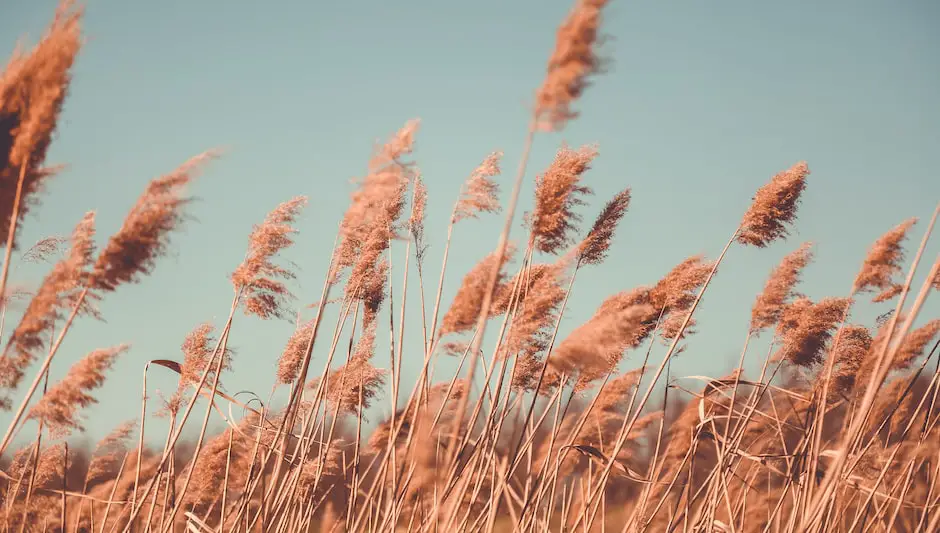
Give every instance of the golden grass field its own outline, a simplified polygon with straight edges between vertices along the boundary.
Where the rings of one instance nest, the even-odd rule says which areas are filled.
[[[940,373],[937,350],[940,320],[920,316],[926,300],[940,291],[940,261],[924,254],[940,208],[914,232],[915,219],[900,222],[872,244],[848,292],[815,301],[799,293],[802,270],[814,259],[811,243],[787,243],[811,174],[806,162],[770,170],[718,257],[691,256],[652,284],[610,294],[592,316],[564,337],[558,328],[581,271],[605,261],[632,199],[628,188],[598,207],[590,225],[576,213],[592,193],[585,176],[598,152],[594,146],[560,146],[552,163],[536,175],[532,212],[517,214],[530,146],[549,132],[563,131],[604,63],[597,50],[606,0],[577,0],[556,35],[544,79],[533,96],[525,146],[514,176],[501,181],[503,154],[495,151],[470,172],[450,213],[440,267],[426,258],[425,221],[426,191],[412,154],[421,123],[411,120],[376,149],[342,219],[312,321],[298,322],[277,363],[277,381],[288,400],[277,409],[223,392],[234,315],[291,319],[289,282],[296,275],[278,253],[295,244],[295,221],[307,202],[303,196],[287,200],[254,226],[243,261],[229,274],[234,296],[224,325],[198,324],[182,342],[182,358],[147,362],[178,374],[178,389],[166,398],[141,390],[141,419],[119,425],[92,450],[70,446],[112,365],[128,346],[102,347],[79,360],[62,376],[49,369],[75,321],[95,319],[96,302],[151,273],[171,247],[171,237],[186,223],[187,185],[223,153],[208,150],[149,183],[117,232],[96,250],[94,212],[78,221],[69,239],[47,238],[30,247],[18,246],[17,233],[27,213],[38,209],[44,181],[61,170],[45,163],[81,46],[82,8],[64,0],[38,45],[17,51],[0,74],[0,234],[5,241],[0,290],[6,327],[0,364],[0,401],[10,420],[1,444],[0,519],[4,531],[228,531],[683,531],[710,532],[939,531],[940,522]],[[737,369],[687,390],[669,384],[670,363],[693,335],[697,308],[731,247],[790,249],[755,297]],[[472,266],[447,264],[453,231],[481,217],[501,217],[506,222],[493,251]],[[17,261],[44,265],[46,276],[29,291],[8,278]],[[889,309],[875,324],[854,324],[851,311],[864,298]],[[428,368],[445,356],[459,361],[461,370],[449,380],[432,382]],[[387,401],[389,416],[366,434],[362,411]],[[406,329],[421,337],[423,352],[404,363],[402,341]],[[442,286],[455,275],[463,278],[454,300],[442,302]],[[772,340],[769,353],[749,353],[748,344],[759,337]],[[169,433],[157,435],[146,422],[156,416],[168,420]],[[511,243],[510,228],[522,217],[527,238]],[[415,383],[401,381],[402,364],[421,368]],[[404,242],[405,255],[392,266],[391,242]],[[405,301],[420,301],[421,316],[404,315]],[[745,360],[759,360],[760,374],[744,375]],[[390,339],[391,353],[376,353],[376,338]],[[322,318],[327,305],[339,310],[336,324]],[[7,303],[25,301],[24,311],[7,315]],[[226,430],[211,435],[209,423],[220,419]],[[627,352],[639,364],[620,372]],[[392,273],[406,281],[390,291]],[[392,320],[378,319],[384,306]]]

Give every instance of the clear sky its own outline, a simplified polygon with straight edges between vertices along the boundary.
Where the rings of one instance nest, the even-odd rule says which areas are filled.
[[[90,349],[126,342],[133,345],[99,393],[100,404],[88,410],[88,438],[98,439],[118,422],[139,416],[142,367],[147,359],[180,357],[179,346],[188,331],[206,319],[222,325],[233,294],[227,276],[243,258],[250,228],[278,203],[301,193],[310,197],[290,259],[298,263],[297,304],[317,301],[337,224],[347,206],[351,177],[363,175],[372,147],[411,118],[422,118],[415,156],[429,188],[428,300],[433,300],[447,217],[463,179],[491,150],[505,150],[503,182],[507,194],[523,140],[528,106],[571,0],[263,2],[205,0],[148,2],[89,0],[84,25],[86,39],[49,161],[71,166],[53,181],[20,235],[24,245],[51,234],[67,234],[86,210],[96,209],[100,242],[114,232],[148,181],[209,147],[227,149],[194,187],[194,217],[150,278],[106,296],[100,307],[107,323],[80,322],[69,335],[52,368],[53,380]],[[587,225],[612,194],[632,186],[634,199],[606,264],[579,275],[562,333],[580,324],[609,293],[653,282],[689,254],[718,254],[757,188],[777,172],[805,159],[812,170],[795,235],[765,251],[733,247],[701,307],[699,331],[674,367],[679,375],[723,375],[730,369],[746,333],[750,307],[774,263],[806,239],[816,242],[817,261],[806,271],[803,291],[814,298],[845,295],[871,241],[909,216],[922,217],[909,242],[911,254],[940,195],[940,31],[940,4],[929,1],[643,1],[613,1],[606,13],[604,54],[614,62],[576,105],[583,115],[561,133],[537,137],[521,208],[530,206],[534,174],[544,169],[561,143],[598,143],[600,154],[585,180],[597,193],[584,212]],[[238,351],[232,374],[222,381],[228,391],[251,390],[266,399],[271,389],[276,361],[294,325],[238,316],[230,342]],[[489,216],[457,226],[444,297],[446,306],[472,264],[496,245],[502,217]],[[0,8],[0,55],[8,57],[20,37],[33,44],[53,17],[55,0],[7,0]],[[406,336],[406,384],[418,369],[418,310],[413,292],[408,307],[412,328]],[[159,369],[152,372],[151,389],[173,390],[171,375]],[[38,281],[45,272],[24,268],[13,272],[13,281]],[[862,307],[855,315],[867,321],[889,307]],[[373,424],[389,410],[384,399],[369,417]],[[940,250],[937,239],[924,257],[926,269]],[[936,297],[921,317],[940,317]],[[401,271],[394,275],[396,303],[400,295]],[[749,354],[754,361],[763,356],[759,344]],[[322,350],[313,367],[322,368]]]

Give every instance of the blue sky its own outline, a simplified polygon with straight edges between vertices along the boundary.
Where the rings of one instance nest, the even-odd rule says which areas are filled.
[[[69,164],[69,170],[56,178],[20,235],[25,244],[51,234],[67,234],[86,210],[96,209],[100,242],[114,232],[148,181],[203,150],[221,146],[227,151],[193,187],[195,221],[174,239],[173,251],[147,280],[108,295],[100,306],[107,323],[82,322],[73,329],[53,366],[53,379],[90,349],[126,342],[133,345],[99,393],[100,404],[88,410],[88,438],[97,439],[119,422],[139,416],[141,369],[149,358],[177,358],[184,335],[203,320],[224,321],[232,294],[227,276],[243,258],[250,228],[277,204],[301,193],[310,197],[296,245],[285,257],[298,263],[298,305],[316,301],[336,229],[353,187],[348,179],[364,174],[371,148],[411,118],[422,118],[415,156],[429,187],[427,300],[433,300],[447,217],[463,179],[491,150],[504,150],[504,193],[508,193],[524,135],[529,101],[542,79],[557,27],[571,5],[571,0],[275,2],[149,2],[89,1],[83,26],[87,40],[74,71],[74,81],[48,161]],[[635,197],[606,264],[579,276],[562,328],[564,334],[587,318],[607,294],[655,281],[677,262],[694,253],[716,256],[757,189],[775,173],[805,159],[812,171],[797,227],[790,240],[763,251],[734,247],[702,304],[698,334],[673,368],[680,375],[727,373],[743,342],[751,305],[773,264],[803,241],[815,241],[817,260],[806,272],[803,291],[814,298],[845,295],[871,242],[910,215],[922,217],[909,246],[912,252],[940,196],[940,109],[935,96],[940,93],[940,6],[929,1],[725,2],[611,2],[604,21],[611,71],[597,78],[577,106],[582,115],[561,133],[537,137],[520,210],[529,208],[534,174],[544,169],[561,143],[597,143],[601,152],[585,181],[597,194],[584,212],[587,225],[612,194],[629,185]],[[249,390],[268,398],[278,356],[294,326],[238,316],[230,341],[239,353],[224,383],[228,391]],[[471,264],[495,247],[502,217],[490,216],[457,226],[444,293],[445,307]],[[20,37],[33,44],[53,16],[55,0],[6,2],[0,22],[0,55],[8,57]],[[405,383],[418,372],[418,300],[412,292],[407,310],[412,329],[406,333]],[[154,370],[150,389],[173,390],[172,376]],[[23,267],[13,280],[38,281],[45,272]],[[861,306],[855,317],[868,321],[888,307]],[[373,423],[389,410],[384,399],[368,416]],[[922,318],[940,316],[936,298],[923,311]],[[924,257],[928,267],[940,250],[936,240]],[[400,299],[401,271],[394,271],[395,299]],[[749,353],[754,362],[763,356],[759,343]]]

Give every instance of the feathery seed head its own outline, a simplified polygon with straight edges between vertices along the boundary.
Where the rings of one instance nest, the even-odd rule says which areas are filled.
[[[416,176],[414,180],[411,217],[409,218],[407,226],[415,242],[416,249],[415,253],[419,267],[423,262],[423,258],[426,247],[424,243],[425,215],[427,199],[427,188],[420,176]]]
[[[373,366],[370,361],[374,353],[374,348],[376,332],[376,325],[373,321],[363,332],[352,354],[347,363],[329,374],[326,398],[342,412],[348,412],[353,413],[360,412],[360,401],[362,410],[367,409],[374,398],[378,396],[388,372]],[[307,386],[314,387],[318,381],[313,381]]]
[[[306,354],[307,348],[311,340],[313,331],[313,320],[298,327],[289,339],[287,344],[278,362],[277,379],[280,384],[291,384],[296,380],[300,373],[300,367]]]
[[[594,223],[591,229],[579,246],[578,255],[578,264],[594,265],[602,263],[607,255],[615,230],[628,209],[631,198],[631,190],[627,188],[620,192],[606,204]]]
[[[636,387],[639,382],[641,374],[645,371],[646,367],[641,367],[627,372],[610,380],[604,388],[595,407],[599,411],[604,411],[618,409],[629,399],[630,392]]]
[[[331,279],[335,282],[343,270],[355,264],[372,234],[380,226],[387,226],[380,231],[388,231],[394,234],[394,226],[401,215],[405,204],[405,196],[409,182],[414,179],[416,174],[412,163],[402,161],[402,157],[412,152],[419,121],[411,120],[377,151],[370,161],[367,175],[361,181],[358,189],[352,193],[350,206],[344,215],[340,228],[340,239],[335,252]]]
[[[800,248],[789,254],[775,267],[765,285],[764,289],[755,302],[752,309],[750,329],[754,332],[773,326],[779,318],[788,301],[793,295],[793,289],[799,281],[801,272],[809,263],[812,259],[811,243],[804,243]]]
[[[343,454],[338,438],[328,445],[328,448],[325,454],[318,451],[302,465],[297,484],[297,491],[300,497],[305,500],[317,498],[318,494],[325,492],[327,488],[324,478],[340,475],[342,470]]]
[[[232,281],[237,291],[243,291],[245,313],[257,315],[262,318],[283,317],[286,313],[286,302],[292,295],[282,280],[289,280],[295,277],[293,272],[275,264],[272,259],[282,250],[291,246],[294,242],[290,236],[298,231],[292,226],[308,199],[302,195],[281,204],[268,214],[262,224],[255,226],[249,237],[249,245],[246,257],[239,267],[231,274]]]
[[[806,178],[810,172],[805,162],[800,162],[789,169],[777,174],[765,185],[757,191],[752,204],[743,217],[737,238],[738,242],[763,248],[778,239],[785,238],[789,233],[788,226],[796,220],[800,197],[806,186]]]
[[[474,327],[481,311],[488,280],[493,270],[498,269],[497,287],[502,286],[505,279],[505,274],[502,270],[503,266],[510,261],[514,251],[514,247],[508,246],[504,255],[502,264],[497,265],[497,251],[492,252],[475,265],[467,275],[463,278],[463,282],[446,314],[444,315],[439,332],[440,336],[469,330]],[[493,313],[497,311],[498,306],[493,306]]]
[[[183,209],[191,200],[183,196],[184,189],[197,175],[205,163],[218,156],[218,152],[206,152],[191,159],[171,173],[152,180],[129,213],[118,232],[111,237],[99,256],[93,270],[91,284],[93,288],[103,291],[114,291],[120,284],[137,282],[141,275],[150,274],[155,267],[156,259],[164,253],[168,247],[171,233],[179,228],[185,218]]]
[[[381,307],[385,300],[387,295],[387,289],[386,291],[390,265],[387,259],[383,259],[373,265],[369,271],[363,273],[361,280],[359,298],[362,302],[363,306],[363,327],[368,328],[375,320]]]
[[[228,428],[208,441],[196,460],[194,465],[190,463],[189,467],[193,469],[191,489],[186,496],[187,503],[197,510],[203,512],[218,500],[220,488],[228,481],[230,486],[242,483],[247,476],[247,471],[249,459],[245,457],[247,451],[242,438],[232,428]]]
[[[88,268],[92,261],[94,252],[94,212],[88,212],[72,232],[70,250],[67,256],[59,260],[45,278],[23,314],[19,323],[9,340],[0,361],[0,387],[7,389],[16,389],[26,370],[34,361],[36,352],[45,346],[46,335],[52,328],[55,322],[63,317],[64,312],[70,309],[87,281]],[[6,400],[0,400],[0,404],[5,404]]]
[[[576,0],[574,7],[557,31],[555,48],[548,63],[547,74],[542,86],[537,90],[535,112],[541,129],[548,130],[560,130],[571,119],[575,118],[578,114],[570,108],[574,101],[579,98],[589,84],[588,78],[602,70],[603,60],[596,55],[596,47],[598,43],[602,8],[606,6],[608,0]]]
[[[52,172],[41,167],[46,157],[71,80],[71,70],[81,45],[80,20],[83,14],[81,8],[73,8],[72,1],[63,1],[58,9],[54,20],[42,39],[27,56],[15,53],[0,76],[0,207],[0,235],[8,234],[13,205],[21,170],[24,174],[18,220],[22,220],[37,201],[36,197]]]
[[[872,302],[881,302],[889,300],[898,295],[904,287],[899,283],[894,281],[894,277],[902,272],[902,264],[904,260],[904,251],[902,245],[907,233],[916,222],[917,218],[911,218],[898,225],[878,239],[871,247],[855,280],[853,287],[853,292],[869,292],[878,291]]]
[[[74,430],[84,431],[78,410],[97,403],[96,399],[90,395],[91,391],[98,388],[104,383],[106,371],[110,369],[117,357],[127,350],[128,345],[122,345],[117,347],[97,350],[92,352],[73,366],[62,380],[51,387],[48,391],[29,411],[29,418],[42,419],[49,428],[51,434],[58,437],[68,435]]]
[[[186,337],[180,348],[185,357],[181,366],[180,387],[199,384],[202,375],[212,360],[218,345],[218,340],[213,334],[215,327],[209,323],[202,323],[192,330]],[[226,346],[222,363],[221,370],[227,370],[231,368],[231,358],[234,352]],[[211,386],[215,378],[215,364],[209,370],[207,382]]]
[[[16,452],[10,468],[10,474],[18,478],[24,478],[33,472],[33,461],[36,460],[35,470],[34,487],[48,488],[54,486],[61,487],[63,459],[65,458],[65,443],[58,443],[41,450],[37,459],[35,456],[37,444],[33,443]],[[75,455],[74,450],[68,450],[70,464]]]
[[[873,340],[871,333],[867,328],[857,325],[847,324],[839,335],[839,344],[834,348],[835,366],[833,374],[833,385],[831,394],[836,397],[840,395],[846,395],[854,389],[855,384],[867,378],[861,372],[869,356]]]
[[[346,300],[355,301],[361,301],[364,305],[363,323],[366,328],[376,316],[385,298],[389,265],[384,256],[394,235],[391,225],[391,221],[380,216],[373,225],[366,241],[360,244],[357,249],[358,256],[352,263],[352,269],[345,287]]]
[[[89,486],[97,482],[102,481],[108,476],[114,475],[127,450],[129,441],[137,422],[132,420],[123,423],[114,428],[109,434],[98,443],[86,473],[85,482]]]
[[[782,311],[777,327],[777,333],[781,340],[781,346],[774,356],[774,361],[785,360],[794,365],[806,368],[821,362],[833,330],[843,318],[851,302],[849,298],[826,298],[815,304],[806,297],[801,297],[788,306]]]
[[[603,377],[619,363],[626,349],[635,346],[640,338],[644,335],[650,317],[656,315],[657,311],[649,304],[636,304],[615,311],[597,314],[587,322],[576,329],[560,343],[549,359],[549,363],[557,372],[571,376],[578,375],[576,390],[582,390],[595,380]]]
[[[940,319],[935,319],[920,327],[910,332],[903,340],[898,350],[892,363],[892,368],[899,370],[905,370],[910,368],[911,366],[923,353],[928,344],[931,343],[940,331]]]
[[[516,357],[511,379],[511,388],[519,393],[533,391],[537,384],[539,375],[544,361],[539,358],[538,355],[528,352],[522,352]],[[545,393],[545,386],[543,382],[543,388],[538,392]]]
[[[195,387],[200,381],[204,372],[208,369],[205,385],[211,387],[217,377],[215,369],[216,364],[210,365],[214,354],[220,347],[218,340],[213,334],[214,326],[209,323],[202,323],[195,327],[185,338],[181,346],[183,354],[183,361],[180,367],[177,389],[171,397],[164,400],[165,404],[160,414],[175,414],[178,410],[182,401],[184,393],[189,387]],[[222,371],[230,369],[233,352],[230,348],[226,347],[224,352],[221,369]]]
[[[455,206],[451,221],[455,223],[466,218],[477,218],[480,212],[497,213],[501,209],[498,198],[499,186],[492,178],[500,174],[500,161],[503,155],[502,151],[495,151],[490,154],[471,174],[463,185],[460,198]]]
[[[716,263],[704,261],[702,255],[687,258],[677,265],[651,289],[649,295],[651,304],[663,311],[663,317],[661,323],[660,334],[664,340],[673,340],[679,333],[680,328],[696,299],[699,290],[705,282]],[[685,337],[692,333],[691,327],[694,323],[694,319],[689,321],[687,327],[681,336]]]
[[[562,248],[574,242],[573,233],[577,232],[577,225],[581,220],[581,216],[574,212],[574,207],[585,203],[580,196],[593,194],[591,189],[579,184],[582,175],[590,168],[590,164],[598,153],[595,147],[585,145],[576,151],[563,145],[546,172],[537,178],[535,197],[535,209],[531,216],[531,227],[536,249],[544,253],[556,253]]]
[[[505,356],[518,355],[523,352],[538,353],[546,350],[551,339],[551,330],[557,319],[560,307],[567,292],[567,277],[564,263],[535,265],[521,272],[514,278],[501,285],[502,290],[497,290],[498,299],[494,303],[495,313],[507,312],[509,306],[512,292],[519,276],[523,276],[507,337],[501,346],[501,353]]]

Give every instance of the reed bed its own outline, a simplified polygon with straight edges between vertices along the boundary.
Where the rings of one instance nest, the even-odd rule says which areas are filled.
[[[187,185],[223,153],[208,150],[149,183],[117,232],[96,251],[94,213],[87,213],[68,238],[47,238],[22,253],[13,254],[26,211],[38,210],[44,180],[59,170],[44,162],[81,48],[82,9],[65,0],[38,45],[13,56],[0,77],[0,229],[6,236],[0,288],[4,314],[12,300],[29,302],[1,347],[0,398],[11,418],[1,443],[0,515],[4,531],[123,532],[358,531],[940,531],[940,409],[939,320],[919,316],[926,300],[940,290],[940,260],[924,256],[940,205],[922,227],[914,255],[905,253],[917,220],[902,221],[874,242],[847,291],[815,301],[798,292],[803,271],[813,260],[812,243],[787,243],[810,178],[806,162],[777,170],[757,191],[715,259],[692,255],[655,283],[611,294],[587,321],[563,337],[559,327],[582,270],[604,262],[633,199],[628,188],[601,204],[591,226],[577,214],[592,198],[590,171],[599,147],[561,145],[549,166],[526,181],[530,146],[578,117],[577,104],[606,63],[598,49],[605,0],[578,0],[557,31],[543,83],[536,88],[523,150],[511,183],[501,178],[504,153],[493,152],[468,174],[447,221],[426,220],[427,191],[412,155],[421,123],[411,120],[377,147],[342,219],[311,321],[298,322],[275,365],[280,403],[225,393],[225,373],[235,364],[229,344],[236,312],[265,320],[291,317],[293,267],[278,256],[293,245],[306,197],[289,198],[253,227],[242,264],[232,265],[230,314],[222,324],[198,324],[182,342],[180,358],[152,360],[144,366],[140,419],[120,424],[91,451],[68,446],[83,430],[84,414],[115,360],[132,347],[124,345],[96,349],[59,376],[49,369],[75,322],[98,317],[96,302],[153,272],[188,218]],[[738,365],[723,376],[674,379],[670,362],[693,341],[696,312],[713,278],[738,247],[791,247],[756,297]],[[477,218],[502,216],[505,223],[492,251],[473,266],[449,265],[449,248]],[[47,275],[33,292],[8,283],[16,261],[46,262]],[[436,286],[426,252],[425,224],[447,224]],[[169,397],[155,397],[147,384],[148,370],[158,367],[178,375],[178,388]],[[886,307],[876,324],[856,324],[851,310],[865,298]],[[363,412],[385,400],[391,414],[367,435]],[[439,358],[457,358],[461,371],[435,381],[433,367]],[[534,210],[515,216],[525,183],[534,183]],[[442,286],[456,271],[464,277],[453,302],[442,300]],[[420,353],[403,353],[405,330],[421,337]],[[749,354],[749,343],[759,337],[771,340],[769,353]],[[155,436],[147,420],[166,417],[169,431]],[[511,243],[510,230],[522,218],[527,238]],[[414,383],[401,380],[404,364],[421,369]],[[405,315],[406,301],[420,301],[420,316]],[[404,242],[405,256],[392,257],[392,242]],[[389,338],[390,353],[377,353],[378,338]],[[27,420],[37,423],[35,436],[20,433]],[[325,307],[338,309],[336,323],[327,323]],[[209,433],[210,422],[222,420],[224,432]],[[746,363],[756,363],[761,372],[747,376]],[[508,185],[508,204],[497,197]],[[14,436],[28,443],[14,450]]]

